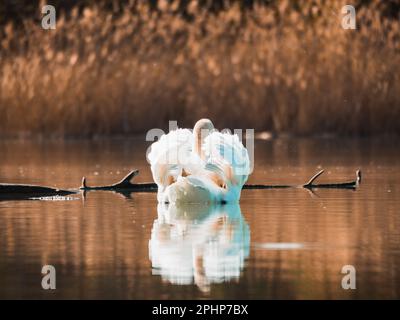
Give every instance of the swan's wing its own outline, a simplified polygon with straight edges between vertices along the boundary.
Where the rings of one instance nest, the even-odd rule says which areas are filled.
[[[192,152],[193,136],[192,132],[187,129],[177,129],[164,135],[156,142],[151,145],[151,149],[148,156],[154,181],[160,186],[167,186],[177,179],[178,176],[182,175],[183,170],[190,160]]]
[[[224,181],[227,181],[233,184],[243,186],[247,179],[250,172],[250,165],[249,156],[247,150],[243,145],[236,134],[232,135],[228,133],[214,132],[207,136],[203,145],[203,150],[206,157],[206,170],[212,172]]]

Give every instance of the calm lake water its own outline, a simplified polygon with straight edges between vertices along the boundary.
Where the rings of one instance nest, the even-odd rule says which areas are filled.
[[[400,298],[400,156],[399,141],[388,139],[278,139],[270,141],[257,141],[255,145],[255,169],[248,183],[287,184],[302,184],[321,168],[327,169],[320,182],[353,180],[356,169],[362,168],[363,180],[359,190],[316,190],[314,194],[302,189],[260,190],[243,190],[240,206],[203,207],[199,206],[175,207],[157,206],[156,193],[134,193],[130,197],[110,192],[90,192],[84,197],[80,194],[56,201],[0,201],[0,298],[79,299],[189,299],[193,298],[294,299],[329,299]],[[134,167],[141,170],[136,182],[151,182],[150,171],[144,155],[149,144],[139,139],[119,140],[40,142],[0,141],[0,182],[41,184],[66,188],[79,188],[82,176],[86,176],[89,185],[116,182]],[[56,268],[56,290],[42,290],[41,268],[48,263]],[[344,290],[341,286],[344,265],[353,265],[356,270],[356,290]]]

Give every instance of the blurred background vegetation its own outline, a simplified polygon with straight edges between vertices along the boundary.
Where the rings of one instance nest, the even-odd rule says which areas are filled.
[[[299,0],[295,1],[159,0],[144,1],[134,0],[96,1],[92,0],[36,1],[3,0],[0,4],[0,136],[87,136],[142,133],[153,127],[165,128],[170,120],[177,120],[180,126],[191,126],[199,117],[210,117],[219,128],[250,128],[297,135],[324,134],[363,135],[400,133],[400,1],[354,1],[357,10],[357,30],[344,30],[341,26],[341,9],[348,1]],[[57,30],[41,29],[41,7],[45,3],[57,7]]]

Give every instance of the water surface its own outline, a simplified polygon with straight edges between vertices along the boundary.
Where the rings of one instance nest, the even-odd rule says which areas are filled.
[[[357,190],[317,190],[313,193],[300,189],[264,190],[243,190],[240,206],[197,206],[175,207],[157,206],[155,193],[135,193],[129,197],[111,192],[89,192],[84,197],[80,194],[56,201],[0,201],[0,298],[81,299],[95,298],[108,299],[187,299],[191,298],[310,299],[400,298],[400,160],[399,141],[388,139],[279,139],[270,141],[257,141],[255,147],[255,169],[249,183],[288,184],[302,184],[321,168],[327,169],[320,182],[352,180],[356,169],[361,167],[363,174],[362,186]],[[82,176],[86,176],[89,185],[116,182],[134,167],[141,170],[136,182],[149,182],[152,178],[144,155],[149,144],[140,139],[52,142],[0,141],[0,182],[41,184],[67,188],[79,187]],[[41,267],[46,264],[55,265],[57,290],[44,291],[41,286]],[[342,290],[343,265],[353,265],[356,269],[356,290]]]

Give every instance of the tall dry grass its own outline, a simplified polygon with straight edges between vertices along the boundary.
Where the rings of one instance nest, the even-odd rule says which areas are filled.
[[[377,0],[357,10],[357,30],[342,30],[340,10],[344,1],[297,1],[298,7],[288,0],[284,0],[273,6],[255,4],[251,10],[242,10],[234,2],[215,15],[191,0],[186,17],[178,13],[178,2],[159,1],[157,10],[151,10],[144,0],[124,7],[117,15],[99,6],[86,7],[81,14],[76,8],[67,17],[62,13],[58,15],[56,30],[43,30],[38,20],[26,19],[22,27],[8,24],[3,28],[0,49],[0,135],[6,136],[39,134],[43,135],[78,136],[143,132],[153,127],[164,127],[169,120],[178,120],[181,125],[192,125],[197,118],[208,116],[220,127],[242,127],[298,134],[316,134],[326,132],[344,134],[400,133],[400,20],[383,18]]]

